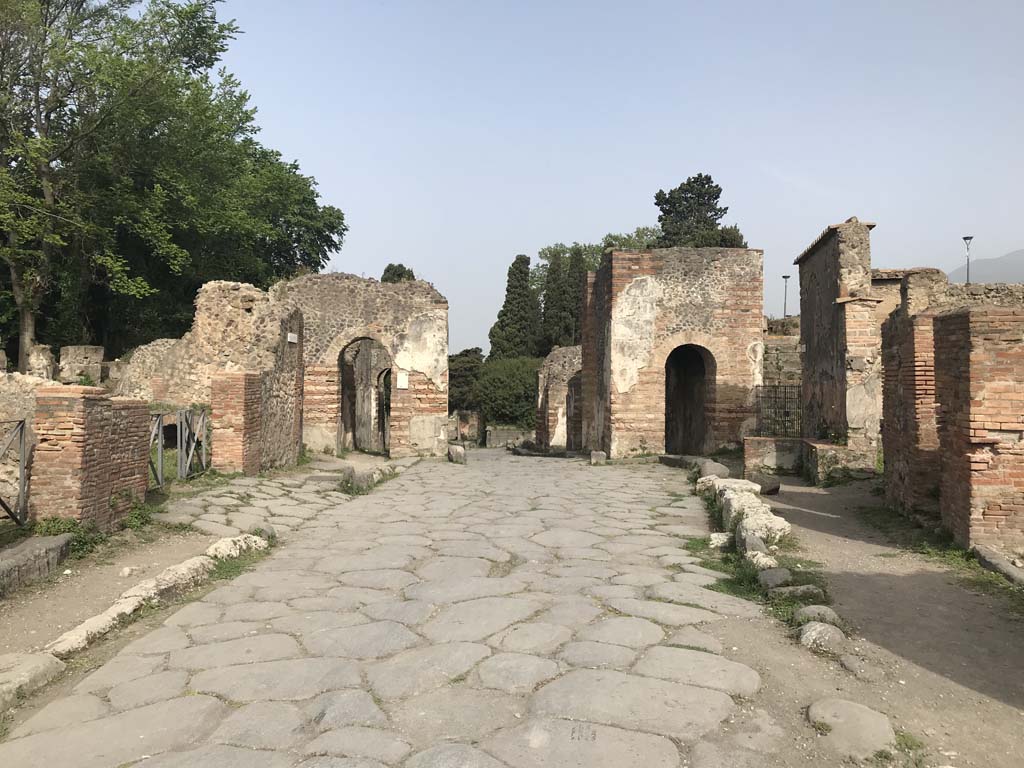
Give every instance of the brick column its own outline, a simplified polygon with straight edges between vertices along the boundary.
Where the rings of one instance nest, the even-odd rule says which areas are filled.
[[[110,510],[112,524],[122,519],[130,510],[133,503],[145,499],[149,478],[149,449],[150,417],[148,404],[142,401],[123,398],[111,398],[112,422]]]
[[[214,469],[227,473],[241,472],[247,475],[257,475],[261,468],[261,377],[259,373],[245,372],[221,372],[211,377],[212,437],[212,451],[211,464]]]
[[[31,474],[30,499],[30,515],[35,520],[51,517],[66,517],[104,527],[110,524],[111,450],[111,433],[112,411],[109,396],[103,388],[79,386],[46,386],[36,390],[36,408],[33,425],[37,440]]]

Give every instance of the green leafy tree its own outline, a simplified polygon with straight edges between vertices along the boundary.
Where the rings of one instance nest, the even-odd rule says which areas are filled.
[[[542,345],[541,312],[538,297],[530,284],[530,258],[525,255],[517,255],[508,270],[505,298],[494,325],[490,329],[490,359],[521,357],[536,357]]]
[[[719,204],[723,189],[708,174],[698,174],[687,179],[684,183],[669,191],[659,190],[655,195],[655,204],[660,209],[659,222],[662,231],[657,245],[664,247],[747,247],[742,235],[736,226],[722,228],[721,221],[730,209]]]
[[[471,411],[479,409],[479,404],[476,398],[476,386],[484,359],[481,347],[464,349],[455,355],[449,356],[449,376],[448,399],[449,413],[459,410]]]
[[[535,358],[510,358],[496,359],[490,358],[482,365],[476,387],[476,399],[486,423],[518,426],[525,429],[532,427],[535,421],[538,381],[538,370],[542,360]]]
[[[544,289],[543,314],[544,342],[541,352],[546,355],[554,346],[571,346],[574,342],[574,324],[575,318],[574,305],[578,299],[571,283],[567,263],[563,269],[563,255],[555,254],[550,258]]]
[[[383,273],[380,282],[385,283],[397,283],[405,281],[412,281],[416,279],[414,271],[400,263],[389,263]]]
[[[609,248],[622,250],[627,249],[646,249],[656,247],[662,235],[660,227],[639,226],[633,232],[621,233],[608,233],[603,239],[601,245],[602,251]]]
[[[0,290],[11,290],[19,315],[19,358],[21,367],[39,332],[47,342],[98,340],[116,354],[123,345],[181,332],[190,319],[194,294],[202,282],[215,278],[244,280],[265,286],[279,278],[322,268],[331,252],[339,248],[346,229],[341,211],[319,203],[314,181],[255,141],[254,112],[235,78],[221,71],[214,82],[210,75],[237,29],[216,19],[215,0],[152,0],[142,9],[136,0],[8,0],[0,5],[0,168],[0,260],[7,268]]]

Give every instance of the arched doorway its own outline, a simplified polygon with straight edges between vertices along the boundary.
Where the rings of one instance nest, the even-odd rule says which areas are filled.
[[[709,420],[708,415],[714,399],[715,363],[714,358],[708,350],[700,346],[687,344],[675,348],[667,358],[665,366],[665,449],[667,454],[701,454],[706,450],[709,436]]]
[[[368,338],[361,338],[353,341],[343,348],[338,358],[341,401],[340,405],[337,448],[339,453],[351,450],[387,454],[389,450],[389,434],[391,386],[391,360],[387,349],[378,341]]]

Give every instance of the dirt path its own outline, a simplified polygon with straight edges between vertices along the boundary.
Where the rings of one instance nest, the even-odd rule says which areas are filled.
[[[956,570],[927,557],[898,548],[883,534],[867,524],[857,510],[882,506],[869,481],[825,489],[810,487],[796,479],[787,479],[772,506],[793,525],[807,556],[822,563],[838,613],[853,626],[854,634],[869,656],[874,655],[886,671],[885,680],[862,692],[864,704],[887,711],[899,725],[924,740],[934,755],[953,766],[1021,766],[1024,762],[1024,622],[1004,595],[979,593],[966,588]]]
[[[65,561],[58,576],[23,588],[0,600],[0,654],[36,651],[85,619],[108,608],[120,594],[135,584],[158,573],[165,568],[203,552],[216,537],[153,525],[140,534],[130,531],[118,533],[85,559]],[[128,576],[120,575],[124,568],[136,569]]]

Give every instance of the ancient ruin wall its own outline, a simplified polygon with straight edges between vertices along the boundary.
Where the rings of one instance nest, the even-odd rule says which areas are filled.
[[[545,360],[538,372],[538,398],[536,418],[536,441],[539,446],[546,448],[578,450],[582,441],[581,430],[582,408],[581,398],[570,395],[571,386],[580,380],[582,365],[582,346],[560,348],[556,346]]]
[[[333,450],[337,444],[341,401],[341,382],[339,376],[339,357],[348,345],[361,338],[375,339],[387,350],[392,361],[390,439],[391,456],[444,453],[447,410],[448,307],[445,298],[428,283],[417,281],[387,284],[346,274],[310,275],[275,285],[270,294],[276,300],[287,300],[300,307],[306,321],[304,346],[306,406],[304,417],[303,438],[312,451]]]
[[[936,389],[940,406],[938,424],[942,464],[940,507],[943,523],[961,546],[993,545],[1010,549],[1024,545],[1024,391],[1019,383],[1024,380],[1024,308],[982,306],[958,309],[935,317]]]
[[[881,374],[880,336],[876,310],[878,300],[873,296],[870,262],[870,231],[874,225],[860,222],[854,216],[845,223],[828,227],[796,261],[800,271],[800,300],[802,360],[803,432],[805,437],[843,442],[871,468],[879,438]]]
[[[935,383],[936,369],[934,321],[938,314],[972,306],[987,305],[1014,308],[1024,307],[1024,285],[976,285],[949,284],[945,274],[938,269],[907,271],[902,281],[901,303],[883,326],[884,414],[882,435],[885,460],[885,484],[887,500],[894,508],[910,511],[936,511],[940,480],[942,473],[937,421],[938,402]]]
[[[606,254],[594,285],[596,333],[592,342],[599,385],[596,408],[605,415],[601,446],[612,458],[665,450],[666,360],[681,345],[695,345],[707,350],[714,362],[708,371],[705,451],[740,442],[744,433],[752,426],[752,388],[762,382],[762,337],[763,293],[762,252],[757,250],[672,248],[643,251],[617,251]]]

